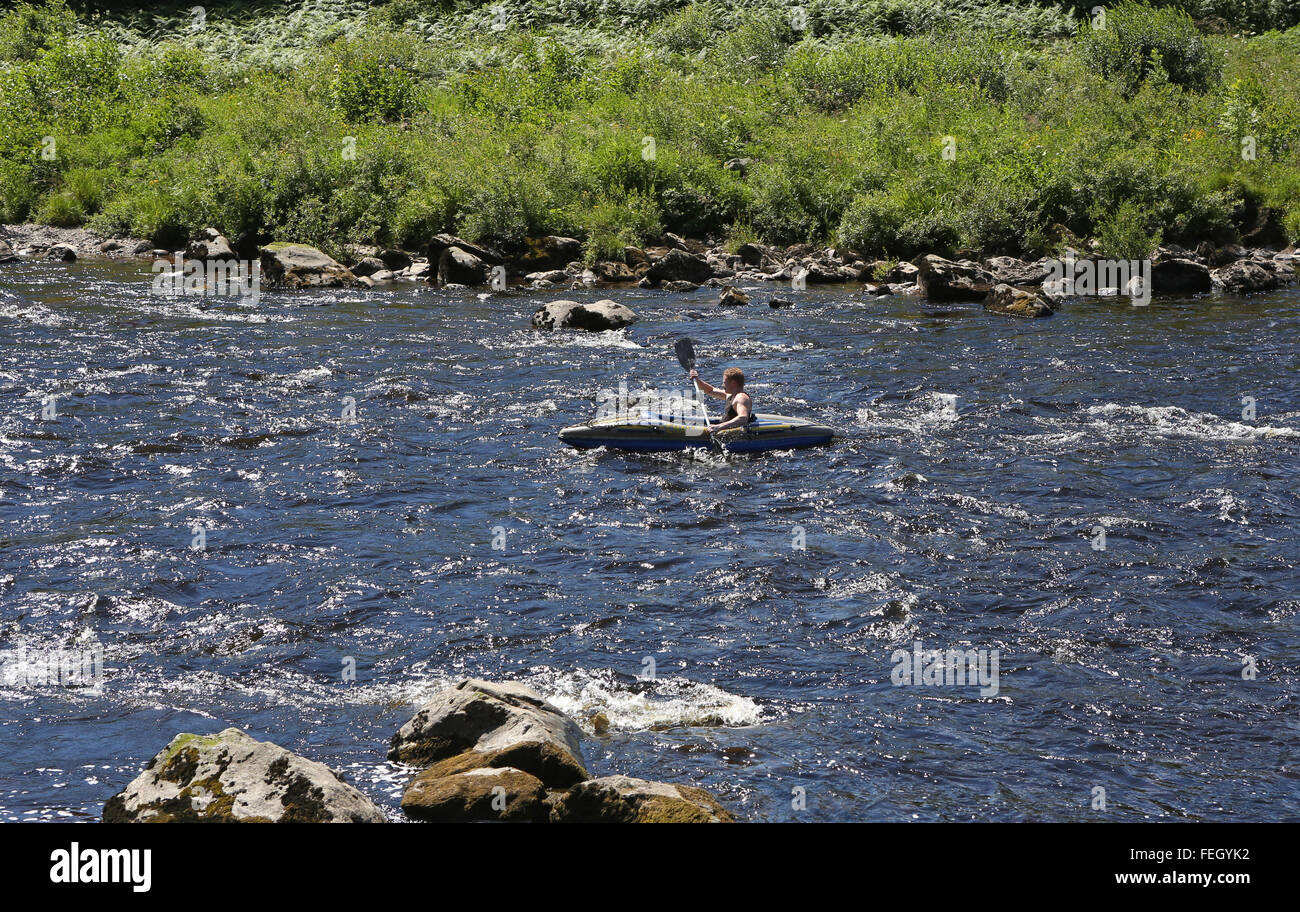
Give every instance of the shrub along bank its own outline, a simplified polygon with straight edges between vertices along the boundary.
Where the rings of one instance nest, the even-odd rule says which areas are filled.
[[[1245,3],[1194,4],[1195,22],[1176,4],[1115,6],[1101,23],[1035,4],[906,2],[828,3],[553,3],[497,6],[398,0],[387,5],[209,3],[200,23],[180,4],[171,15],[114,19],[55,3],[17,7],[0,20],[0,221],[88,227],[105,234],[141,236],[174,250],[211,224],[243,246],[275,240],[309,243],[338,256],[349,243],[420,249],[440,231],[508,250],[542,234],[579,237],[592,262],[667,232],[728,242],[816,243],[897,259],[969,248],[988,254],[1041,255],[1087,245],[1104,256],[1137,257],[1160,243],[1300,241],[1300,34],[1289,6]]]

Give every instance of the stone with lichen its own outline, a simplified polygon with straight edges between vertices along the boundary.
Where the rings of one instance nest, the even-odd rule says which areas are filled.
[[[270,742],[258,741],[238,729],[229,728],[215,735],[178,734],[125,789],[105,803],[103,822],[384,822],[386,818],[378,806],[324,765],[304,758]]]

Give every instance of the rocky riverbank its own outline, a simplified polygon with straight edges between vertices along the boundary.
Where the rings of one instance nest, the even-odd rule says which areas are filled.
[[[732,822],[735,818],[714,798],[702,789],[623,776],[592,777],[581,749],[582,731],[578,724],[529,688],[516,684],[467,679],[434,695],[393,737],[387,759],[409,766],[414,774],[401,800],[401,809],[409,819],[436,821],[596,822]],[[129,785],[105,803],[104,822],[383,822],[388,818],[380,807],[325,766],[231,727],[213,736],[178,733]]]
[[[215,228],[203,229],[183,251],[165,251],[137,238],[101,238],[85,230],[32,225],[0,226],[0,262],[36,258],[69,262],[85,256],[132,257],[186,261],[258,260],[267,287],[371,287],[393,282],[425,282],[439,287],[539,291],[631,287],[683,292],[706,286],[720,288],[720,306],[744,306],[752,300],[736,286],[769,284],[775,288],[857,283],[871,299],[892,295],[923,295],[931,300],[980,303],[991,312],[1020,317],[1048,317],[1070,298],[1135,292],[1135,287],[1080,286],[1058,276],[1061,261],[1048,258],[1028,261],[1008,256],[983,257],[976,251],[959,251],[952,259],[927,253],[910,262],[872,259],[849,250],[798,245],[781,248],[746,242],[730,253],[725,246],[664,234],[654,246],[625,246],[620,259],[586,262],[579,239],[552,236],[530,239],[524,249],[505,253],[448,234],[435,235],[420,252],[355,245],[340,262],[307,244],[275,243],[238,250]],[[1165,244],[1154,251],[1144,294],[1254,293],[1270,291],[1297,281],[1297,249],[1206,244],[1191,249]],[[618,302],[607,300],[585,305],[570,301],[550,301],[532,318],[536,328],[613,329],[631,324],[637,316]],[[767,303],[777,308],[791,303],[772,294]]]

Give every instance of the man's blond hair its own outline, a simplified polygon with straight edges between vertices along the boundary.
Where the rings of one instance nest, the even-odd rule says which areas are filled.
[[[745,376],[742,370],[735,367],[725,369],[723,376],[724,382],[730,379],[735,379],[739,385],[743,390],[745,383]]]

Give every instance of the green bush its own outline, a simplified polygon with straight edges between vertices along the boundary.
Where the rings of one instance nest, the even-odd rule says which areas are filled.
[[[789,47],[802,36],[792,27],[789,15],[780,13],[761,13],[747,20],[723,37],[713,48],[713,60],[717,66],[735,72],[747,72],[764,73],[774,69],[780,64]]]
[[[1271,29],[1285,29],[1300,24],[1300,6],[1290,0],[1152,0],[1152,6],[1174,7],[1211,25],[1252,30],[1261,32]]]
[[[31,61],[54,43],[71,35],[77,24],[76,17],[67,7],[63,0],[48,0],[41,4],[20,2],[10,11],[0,17],[0,61]]]
[[[23,162],[0,159],[0,223],[19,223],[27,221],[39,198],[39,191],[30,178],[31,167]]]
[[[1092,213],[1096,226],[1096,239],[1099,243],[1098,253],[1104,258],[1116,259],[1143,260],[1149,258],[1162,240],[1162,231],[1151,224],[1148,210],[1140,204],[1126,201],[1108,210],[1100,210]]]
[[[924,199],[891,191],[877,191],[856,197],[845,211],[835,236],[838,244],[866,256],[887,257],[909,260],[923,253],[951,254],[959,242],[959,231],[944,215],[927,205]]]
[[[718,163],[688,149],[678,149],[659,156],[659,174],[656,185],[658,204],[665,228],[692,237],[708,237],[719,233],[739,215],[745,202],[745,188],[734,172],[722,169]]]
[[[584,248],[585,260],[589,265],[599,260],[623,260],[623,248],[628,245],[641,245],[648,239],[659,235],[662,230],[658,207],[652,198],[634,192],[617,199],[601,198],[580,219],[587,239]]]
[[[1220,62],[1191,19],[1182,10],[1169,8],[1158,9],[1141,2],[1125,2],[1106,11],[1106,27],[1101,30],[1088,21],[1081,26],[1078,42],[1079,51],[1087,65],[1104,76],[1116,80],[1128,95],[1136,93],[1141,84],[1159,70],[1172,84],[1194,92],[1205,92],[1217,81],[1220,71]]]
[[[41,208],[36,217],[39,223],[61,227],[72,227],[81,225],[86,217],[86,212],[72,193],[66,192],[60,192],[47,196]]]
[[[85,38],[57,38],[23,68],[31,93],[34,110],[46,118],[59,121],[62,127],[61,134],[86,132],[118,122],[126,113],[123,103],[127,97],[121,78],[119,50],[112,42],[100,36]]]
[[[402,55],[390,53],[383,47],[377,48],[366,43],[341,40],[332,49],[332,74],[329,85],[330,96],[337,110],[349,121],[373,119],[398,120],[412,112],[417,104],[418,85],[416,79],[407,69],[408,62]]]
[[[695,54],[711,46],[719,35],[723,33],[722,12],[717,4],[704,0],[694,2],[667,16],[653,30],[652,35],[655,41],[670,51],[681,54]]]

